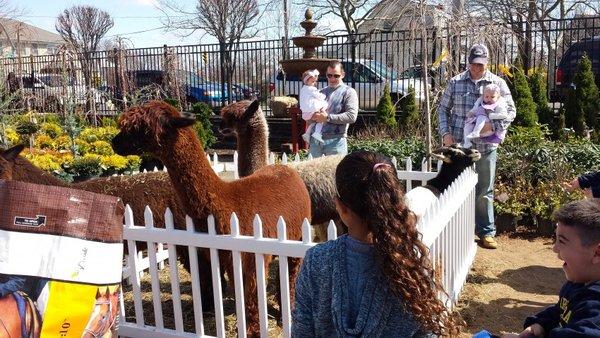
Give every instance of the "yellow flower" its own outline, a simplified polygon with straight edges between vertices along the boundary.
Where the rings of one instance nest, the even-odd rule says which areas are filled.
[[[106,141],[96,141],[91,144],[90,152],[95,154],[108,156],[114,154],[114,152],[112,148],[110,143]]]
[[[36,136],[35,137],[34,142],[34,146],[37,148],[43,149],[50,148],[48,149],[53,149],[54,147],[53,143],[53,139],[49,136],[45,134],[40,134]]]
[[[6,140],[11,144],[9,145],[15,145],[20,143],[20,138],[17,132],[12,127],[8,127],[5,131]]]
[[[40,125],[40,132],[52,138],[55,138],[63,134],[63,132],[62,128],[58,124],[50,122],[45,122]]]
[[[104,168],[117,170],[117,171],[125,169],[128,165],[129,160],[125,157],[118,155],[114,154],[116,155],[102,156],[101,159],[101,164]]]

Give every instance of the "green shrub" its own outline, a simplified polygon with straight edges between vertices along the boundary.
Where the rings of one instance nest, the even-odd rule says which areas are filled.
[[[578,136],[585,136],[586,128],[595,129],[600,128],[600,124],[597,116],[600,109],[600,97],[598,88],[594,81],[594,74],[592,70],[591,62],[588,56],[584,54],[577,66],[577,69],[573,79],[574,88],[569,90],[565,104],[565,117],[567,127],[572,127]]]
[[[104,127],[110,127],[117,128],[118,126],[117,120],[115,118],[109,117],[103,117],[101,120],[101,126]]]
[[[420,114],[415,99],[415,90],[413,86],[409,85],[408,93],[405,97],[400,100],[400,108],[401,110],[399,123],[399,127],[402,131],[406,132],[415,130],[417,128],[420,117]]]
[[[495,195],[498,200],[495,204],[497,214],[505,213],[517,216],[528,214],[539,220],[550,220],[553,211],[561,205],[568,201],[580,198],[580,195],[567,193],[561,189],[560,184],[582,173],[587,171],[600,169],[600,146],[587,139],[572,138],[565,141],[553,141],[548,139],[549,132],[545,126],[530,128],[516,126],[509,131],[509,135],[498,151],[497,172],[497,183],[495,189]]]
[[[194,114],[197,121],[194,125],[194,127],[202,144],[205,149],[211,147],[217,140],[212,131],[210,117],[213,113],[211,107],[204,103],[200,102],[201,103],[196,103],[192,106],[191,111]]]
[[[516,116],[514,122],[515,125],[529,127],[535,126],[537,121],[536,110],[536,105],[533,99],[531,91],[526,77],[521,67],[518,65],[513,69],[512,90],[512,97],[513,97],[516,109]]]
[[[420,168],[420,164],[426,153],[425,143],[420,139],[413,137],[398,139],[394,139],[385,137],[379,138],[365,138],[359,139],[355,137],[350,137],[348,140],[348,148],[350,152],[360,150],[371,151],[383,154],[389,157],[396,157],[399,167],[404,167],[403,163],[407,157],[411,158],[413,164],[418,164],[417,167]]]
[[[179,110],[181,110],[181,105],[179,100],[174,98],[168,97],[163,100],[163,101],[176,108]]]
[[[537,108],[536,112],[538,120],[541,124],[546,124],[550,126],[554,126],[553,110],[548,106],[547,89],[546,81],[545,70],[541,69],[538,69],[530,76],[529,81],[533,100],[536,104]]]
[[[52,122],[45,122],[40,125],[40,132],[52,138],[55,138],[63,134],[63,131],[60,125],[56,123]]]
[[[398,125],[395,115],[396,115],[396,110],[391,98],[389,85],[386,84],[382,95],[379,101],[377,108],[377,119],[379,123],[391,128],[396,128]]]
[[[87,156],[74,159],[72,162],[63,164],[64,171],[76,178],[83,179],[98,176],[102,171],[100,158],[98,157]]]

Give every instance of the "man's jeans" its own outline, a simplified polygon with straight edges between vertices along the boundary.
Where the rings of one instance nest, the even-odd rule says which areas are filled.
[[[348,152],[347,141],[347,137],[328,139],[324,139],[324,143],[320,143],[311,137],[309,147],[309,152],[312,156],[314,158],[320,157],[324,155],[346,155]]]
[[[476,235],[480,237],[489,236],[495,236],[496,229],[494,221],[493,199],[494,185],[497,156],[497,150],[493,150],[484,154],[483,153],[480,160],[476,162],[476,170],[478,174],[478,182],[476,186],[476,198],[475,213]]]

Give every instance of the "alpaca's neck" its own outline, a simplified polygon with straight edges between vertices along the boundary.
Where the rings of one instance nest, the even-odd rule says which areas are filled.
[[[221,186],[223,183],[214,172],[198,139],[191,128],[179,129],[179,137],[175,137],[171,144],[163,148],[168,150],[163,154],[158,154],[160,159],[167,167],[169,176],[174,188],[178,195],[181,201],[186,207],[186,212],[190,217],[206,219],[209,214],[215,210],[216,202],[215,196],[222,192]]]
[[[245,133],[238,134],[237,146],[238,156],[238,172],[240,177],[244,177],[249,175],[268,164],[268,155],[269,151],[268,142],[268,130],[262,125],[258,127],[248,127]]]
[[[18,157],[15,161],[13,169],[13,180],[18,181],[37,184],[53,186],[59,186],[66,187],[70,185],[68,183],[54,176],[53,175],[38,168],[26,159],[22,157]]]

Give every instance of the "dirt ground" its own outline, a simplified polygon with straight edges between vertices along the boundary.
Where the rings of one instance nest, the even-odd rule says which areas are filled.
[[[566,281],[562,268],[562,263],[552,251],[552,238],[540,238],[521,229],[511,234],[498,236],[499,248],[495,250],[490,250],[479,248],[465,286],[461,294],[458,308],[468,326],[462,337],[470,337],[475,333],[485,329],[495,334],[506,332],[520,332],[525,318],[529,315],[537,312],[557,301],[559,288]]]

